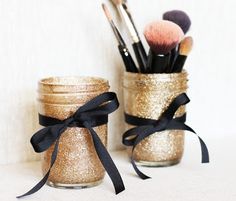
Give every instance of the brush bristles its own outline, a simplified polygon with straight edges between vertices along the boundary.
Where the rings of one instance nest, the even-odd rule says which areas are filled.
[[[177,46],[178,43],[183,39],[184,35],[184,34],[180,27],[174,23],[169,21],[164,20],[160,20],[160,21],[153,22],[146,26],[145,30],[144,31],[144,35],[152,51],[153,51],[157,54],[161,54],[164,55],[168,53]]]
[[[171,10],[173,11],[169,11],[163,14],[163,19],[166,20],[171,21],[175,23],[180,26],[184,33],[187,33],[190,28],[191,24],[191,21],[189,17],[184,11],[178,10]]]
[[[104,3],[102,3],[102,7],[106,16],[109,21],[112,21],[112,18],[110,13],[107,7]]]
[[[187,36],[189,37],[186,37],[181,41],[179,49],[179,54],[182,55],[188,56],[192,49],[193,45],[193,38],[191,36]]]
[[[112,0],[112,1],[115,5],[119,5],[123,3],[123,1],[121,0]]]

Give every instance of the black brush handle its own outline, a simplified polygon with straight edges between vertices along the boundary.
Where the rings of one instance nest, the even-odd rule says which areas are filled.
[[[173,66],[173,68],[172,72],[174,73],[178,73],[182,71],[187,58],[187,56],[183,55],[178,55]]]
[[[136,73],[139,72],[132,57],[129,52],[127,48],[121,45],[118,46],[119,50],[119,51],[122,57],[125,67],[127,72],[132,72]]]
[[[148,59],[147,72],[150,73],[165,73],[167,68],[168,68],[170,60],[170,54],[162,55],[158,55],[154,53],[154,52],[150,50],[149,52]]]
[[[147,56],[146,52],[141,41],[140,41],[136,43],[134,43],[132,44],[133,48],[137,61],[139,65],[140,71],[142,73],[146,73]]]
[[[169,65],[166,70],[166,73],[171,73],[173,70],[176,58],[177,58],[178,53],[177,48],[175,48],[171,50],[171,53]]]

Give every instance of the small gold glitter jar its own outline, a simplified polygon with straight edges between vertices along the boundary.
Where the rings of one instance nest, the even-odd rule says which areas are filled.
[[[127,114],[138,117],[158,120],[162,114],[173,100],[176,97],[180,94],[186,92],[187,88],[187,71],[180,72],[182,73],[164,74],[142,74],[125,72],[123,81],[124,103],[124,109]],[[184,131],[180,130],[168,130],[156,133],[146,138],[136,146],[133,152],[133,158],[138,165],[149,166],[170,166],[179,163],[182,157],[184,148]],[[182,116],[185,112],[185,107],[181,106],[174,116],[177,117]],[[132,128],[133,126],[126,123],[128,129]],[[129,149],[129,154],[131,154],[131,150]]]
[[[76,127],[72,127],[66,129],[60,139],[58,152],[56,161],[52,168],[48,179],[47,184],[54,187],[69,188],[84,188],[94,186],[101,183],[105,175],[105,171],[96,153],[91,136],[86,128]],[[101,78],[91,77],[52,77],[50,78],[42,79],[38,85],[38,93],[39,113],[45,116],[63,120],[73,115],[78,108],[93,98],[109,90],[109,86],[108,81]],[[50,166],[51,157],[54,146],[53,144],[49,149],[44,152],[42,159],[42,169],[44,174],[46,174]],[[103,125],[94,127],[95,132],[96,132],[105,146],[107,145],[107,125]]]

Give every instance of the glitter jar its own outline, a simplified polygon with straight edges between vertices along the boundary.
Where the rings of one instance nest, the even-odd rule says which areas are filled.
[[[164,74],[142,74],[125,72],[123,81],[124,95],[124,109],[127,114],[143,118],[159,119],[161,115],[167,108],[174,98],[187,90],[187,71],[180,72],[182,73]],[[170,166],[179,163],[182,157],[184,148],[184,131],[170,130],[165,130],[167,131],[158,132],[146,138],[136,146],[133,152],[133,157],[138,165],[147,166]],[[174,116],[177,117],[182,116],[185,112],[185,107],[181,106]],[[129,129],[134,127],[126,123],[126,128]],[[128,149],[129,154],[131,154],[131,149]]]
[[[96,153],[93,142],[88,130],[86,128],[72,127],[66,130],[62,135],[60,139],[57,158],[51,170],[47,184],[54,187],[69,188],[84,188],[94,186],[101,183],[105,175],[105,171]],[[39,113],[42,115],[58,119],[63,120],[73,115],[78,108],[96,96],[109,90],[109,86],[108,81],[100,78],[92,77],[51,77],[39,81],[38,87],[38,93]],[[51,157],[54,146],[53,144],[49,149],[45,151],[42,157],[42,168],[44,175],[49,170]],[[96,132],[105,146],[107,145],[107,125],[102,125],[94,128]]]

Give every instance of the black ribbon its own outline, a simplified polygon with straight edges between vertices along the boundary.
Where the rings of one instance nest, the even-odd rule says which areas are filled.
[[[46,127],[40,130],[33,135],[31,139],[31,143],[34,149],[37,153],[43,152],[55,143],[54,149],[51,156],[51,161],[49,170],[40,182],[30,190],[26,193],[16,198],[19,198],[30,195],[38,191],[46,183],[50,173],[50,171],[55,162],[57,157],[59,141],[61,136],[65,130],[69,127],[82,127],[87,128],[90,132],[94,145],[95,149],[100,160],[105,169],[112,181],[115,189],[116,195],[126,189],[125,188],[121,176],[112,159],[96,132],[94,131],[93,127],[99,126],[108,123],[108,115],[114,111],[119,107],[119,103],[116,94],[111,92],[107,92],[99,95],[82,106],[70,117],[62,121],[54,118],[44,116],[39,114],[39,121],[41,125]]]
[[[196,134],[199,140],[201,147],[202,159],[202,163],[209,163],[209,155],[207,147],[203,140],[197,135],[193,129],[185,124],[186,118],[186,113],[180,117],[173,118],[179,107],[185,105],[190,102],[188,97],[184,92],[174,99],[166,110],[161,116],[158,120],[141,118],[127,114],[125,114],[125,120],[128,124],[137,126],[127,131],[123,134],[123,144],[127,146],[132,146],[132,154],[137,144],[138,144],[147,137],[157,132],[160,132],[166,130],[186,130]],[[131,162],[134,169],[140,178],[145,179],[151,178],[150,177],[141,172],[137,167],[135,163],[133,157],[133,153],[131,157]]]

